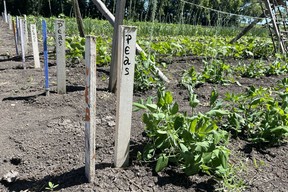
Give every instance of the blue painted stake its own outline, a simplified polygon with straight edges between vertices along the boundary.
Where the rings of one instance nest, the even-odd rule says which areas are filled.
[[[46,94],[48,97],[49,93],[49,81],[48,64],[48,57],[47,40],[47,30],[46,21],[44,20],[42,20],[42,30],[43,40],[44,56],[44,67],[45,83],[45,88]]]

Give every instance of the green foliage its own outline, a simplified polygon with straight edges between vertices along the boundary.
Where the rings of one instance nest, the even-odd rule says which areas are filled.
[[[211,58],[220,57],[246,58],[266,58],[270,56],[273,51],[273,45],[270,39],[265,38],[253,37],[246,36],[241,39],[233,44],[229,44],[229,40],[226,38],[214,36],[164,36],[160,37],[154,37],[154,41],[150,43],[150,39],[144,38],[138,43],[143,47],[149,51],[150,46],[153,54],[158,55],[181,56],[191,55],[207,57]]]
[[[234,70],[236,74],[237,75],[243,77],[258,78],[265,75],[266,67],[266,66],[263,62],[263,61],[254,60],[249,64],[248,65],[240,63],[237,67],[236,66]]]
[[[242,134],[249,140],[255,143],[265,143],[274,144],[281,143],[288,135],[288,95],[287,90],[283,92],[279,91],[274,91],[270,88],[261,88],[250,87],[244,95],[227,94],[226,101],[230,101],[226,108],[231,112],[228,116],[227,129],[235,131]]]
[[[194,88],[199,86],[204,83],[204,82],[201,75],[198,73],[196,71],[193,65],[190,69],[184,72],[182,77],[181,80],[181,84],[185,86],[188,90],[194,89]]]
[[[280,75],[288,72],[288,66],[286,62],[281,59],[277,59],[273,62],[268,64],[266,62],[265,64],[263,60],[254,60],[249,64],[248,65],[244,64],[240,64],[234,68],[234,74],[238,76],[245,77],[254,78],[258,78],[263,76]]]
[[[235,83],[236,81],[233,77],[233,71],[230,66],[231,65],[227,64],[220,60],[212,60],[208,61],[203,61],[204,63],[204,70],[200,73],[196,72],[194,67],[192,66],[189,70],[184,72],[182,77],[181,80],[181,84],[185,86],[189,91],[192,89],[196,88],[205,82],[216,84],[224,84]]]
[[[227,64],[222,61],[218,60],[213,60],[209,62],[204,62],[204,70],[202,73],[202,77],[205,82],[212,83],[216,83],[225,84],[233,82],[235,82],[235,81],[232,76],[232,70],[230,69],[230,65]]]
[[[66,48],[68,51],[66,52],[66,56],[68,60],[69,61],[73,63],[78,60],[77,64],[78,63],[84,58],[85,46],[85,38],[81,38],[80,36],[75,36],[71,37],[66,37]]]
[[[85,38],[83,38],[79,36],[74,36],[70,37],[66,37],[66,50],[67,48],[66,54],[67,60],[73,63],[78,60],[77,64],[78,63],[84,58],[85,50]],[[109,40],[111,43],[111,39],[109,39],[102,37],[97,37],[96,43],[97,61],[97,65],[106,65],[111,62],[111,58],[110,54],[111,50],[108,47]]]
[[[152,61],[153,57],[150,57],[150,60],[145,56],[142,54],[137,56],[136,57],[136,62],[134,78],[134,90],[137,91],[142,91],[142,92],[156,87],[160,87],[163,86],[163,82],[158,78],[155,67],[156,63]]]
[[[200,171],[209,174],[214,174],[222,178],[227,172],[229,165],[228,160],[230,151],[225,147],[225,143],[228,142],[228,133],[219,129],[217,125],[216,119],[220,118],[228,112],[220,109],[219,107],[211,109],[208,113],[191,116],[179,112],[179,105],[173,99],[171,92],[159,90],[158,93],[158,99],[156,103],[153,103],[152,99],[149,97],[145,103],[143,100],[138,103],[134,103],[134,107],[138,109],[145,109],[146,111],[143,116],[143,121],[146,125],[145,130],[149,139],[142,155],[143,160],[157,160],[156,166],[155,170],[158,172],[163,170],[167,165],[172,163],[177,165],[188,175],[198,174]],[[193,93],[191,93],[190,103],[191,109],[195,108],[199,102]]]

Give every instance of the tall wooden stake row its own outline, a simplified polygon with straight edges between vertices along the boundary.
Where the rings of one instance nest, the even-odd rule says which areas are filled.
[[[119,58],[118,62],[119,69],[118,67],[117,92],[117,102],[116,123],[115,146],[115,156],[114,163],[116,167],[121,167],[129,165],[129,146],[131,130],[132,112],[133,93],[134,75],[135,62],[136,46],[136,33],[137,29],[134,27],[120,26],[119,33],[119,43],[118,50]]]
[[[57,73],[57,90],[59,94],[65,94],[66,92],[66,71],[65,67],[66,63],[65,58],[65,21],[63,20],[58,19],[56,20],[55,21],[55,30],[56,38],[55,36],[56,42],[56,53]]]
[[[93,182],[95,175],[95,161],[96,155],[95,148],[96,126],[96,37],[92,36],[86,36],[85,51],[86,73],[86,78],[85,99],[86,103],[85,118],[85,174],[89,182]]]
[[[25,47],[26,49],[25,44],[25,39],[24,32],[23,19],[20,19],[20,32],[21,36],[20,34],[21,44],[21,50],[22,58],[23,68],[26,69],[25,58]]]
[[[40,62],[39,55],[38,42],[37,33],[36,24],[32,24],[30,25],[31,37],[33,51],[34,63],[34,67],[36,68],[40,68]]]
[[[42,35],[43,39],[44,59],[44,67],[45,83],[45,88],[46,94],[48,97],[50,92],[49,87],[49,79],[48,62],[48,56],[47,39],[47,28],[46,21],[44,20],[42,20]]]

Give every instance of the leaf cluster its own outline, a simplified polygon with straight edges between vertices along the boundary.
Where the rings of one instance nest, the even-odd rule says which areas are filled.
[[[271,88],[257,88],[253,87],[248,88],[244,94],[227,94],[225,100],[230,103],[226,106],[230,113],[228,116],[227,124],[223,124],[227,130],[234,130],[236,134],[240,134],[246,138],[254,143],[260,143],[277,144],[283,142],[288,135],[288,96],[287,87],[284,92],[280,90],[276,91]],[[282,80],[282,86],[286,86],[288,84],[285,84],[287,79]]]
[[[215,174],[220,177],[224,177],[229,167],[228,160],[230,151],[224,146],[228,141],[228,136],[227,132],[219,129],[216,119],[221,117],[227,113],[226,111],[220,109],[218,105],[205,114],[198,113],[197,115],[189,116],[185,113],[179,112],[179,105],[173,99],[171,92],[167,91],[159,90],[156,103],[153,102],[152,98],[148,98],[145,102],[143,100],[133,105],[138,109],[143,109],[147,112],[143,114],[143,121],[145,124],[145,133],[147,134],[148,140],[147,144],[141,157],[146,161],[157,160],[155,171],[161,171],[170,164],[173,165],[177,165],[188,175],[196,174],[200,172],[204,172],[208,174]],[[195,95],[191,93],[190,104],[192,109],[198,105],[199,101]],[[214,105],[216,94],[210,104]]]

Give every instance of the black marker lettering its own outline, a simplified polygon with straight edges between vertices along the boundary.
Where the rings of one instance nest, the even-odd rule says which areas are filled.
[[[126,40],[128,45],[129,43],[129,42],[132,38],[132,36],[130,35],[126,35]]]
[[[127,46],[125,48],[125,54],[128,55],[130,54],[130,48],[131,47]]]
[[[126,67],[125,70],[126,71],[125,75],[129,75],[129,68]]]

